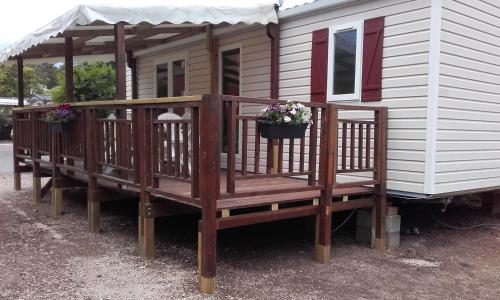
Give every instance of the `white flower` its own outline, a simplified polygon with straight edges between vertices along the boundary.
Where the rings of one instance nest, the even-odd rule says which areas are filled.
[[[287,116],[284,117],[284,122],[287,123],[291,121],[291,118]]]
[[[287,100],[287,103],[292,103],[292,100]]]
[[[305,106],[303,104],[299,103],[296,104],[298,110],[299,109],[303,109]]]
[[[296,110],[294,109],[293,108],[290,112],[290,114],[295,115],[296,114]]]

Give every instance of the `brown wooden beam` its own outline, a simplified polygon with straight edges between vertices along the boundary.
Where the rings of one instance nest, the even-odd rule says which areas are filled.
[[[23,61],[23,57],[21,56],[17,56],[17,74],[18,86],[17,84],[18,92],[18,106],[23,108],[24,104],[24,79],[23,68],[24,70]]]
[[[93,38],[85,37],[81,37],[73,42],[73,56],[84,55],[111,54],[115,53],[116,46],[114,41],[105,42],[103,45],[85,45],[85,42]],[[166,44],[193,36],[202,32],[206,29],[203,28],[196,28],[193,30],[163,39],[158,39],[144,40],[140,42],[129,43],[130,39],[126,39],[125,43],[127,50],[132,50],[136,51],[164,44]],[[63,57],[65,54],[63,44],[42,44],[32,48],[24,52],[22,56],[26,59],[46,58],[53,57]]]
[[[133,28],[125,29],[125,35],[135,35],[143,33],[147,31],[154,35],[166,33],[186,33],[196,31],[204,28],[200,26],[184,27],[150,27],[150,25],[141,25]],[[60,37],[91,37],[93,38],[101,36],[114,36],[114,29],[86,29],[84,30],[68,30],[61,34]],[[145,30],[145,27],[149,27],[150,28]]]
[[[279,25],[274,23],[269,23],[266,27],[266,32],[268,36],[271,40],[271,60],[270,73],[271,71],[270,78],[270,97],[273,99],[279,99],[279,30]]]
[[[74,101],[74,95],[73,72],[73,38],[71,37],[66,37],[65,40],[65,98],[68,102],[72,102],[73,99]]]
[[[217,228],[217,201],[220,191],[220,158],[219,135],[221,108],[221,97],[213,95],[204,95],[202,101],[200,112],[200,124],[202,124],[200,135],[200,164],[199,168],[200,200],[202,208],[202,216],[199,231],[200,236],[199,255],[199,271],[200,289],[204,292],[213,292],[214,283],[216,272],[216,250]]]
[[[210,76],[210,86],[211,94],[219,94],[218,77],[218,39],[213,36],[212,25],[206,25],[206,40],[207,50],[209,54]]]
[[[120,100],[126,100],[126,59],[125,40],[125,36],[124,23],[120,22],[120,23],[114,25],[115,51],[115,63],[116,85],[116,94],[115,99]]]

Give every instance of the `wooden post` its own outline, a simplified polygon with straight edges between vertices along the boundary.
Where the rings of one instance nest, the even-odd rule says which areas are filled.
[[[36,175],[37,174],[33,173],[33,200],[35,203],[39,203],[41,200],[41,177]]]
[[[62,189],[59,185],[59,181],[57,180],[61,178],[61,173],[60,169],[57,165],[62,162],[60,156],[60,144],[61,134],[53,132],[52,135],[52,145],[51,149],[52,161],[52,176],[53,180],[52,191],[52,211],[54,216],[60,216],[62,213]]]
[[[218,72],[219,74],[218,65],[218,39],[213,36],[212,29],[212,25],[206,25],[206,40],[207,50],[209,54],[210,74],[210,90],[212,95],[220,94],[219,90],[218,79]]]
[[[74,93],[73,70],[73,37],[65,37],[65,98],[66,102],[73,102],[74,98]],[[67,165],[74,166],[74,159],[67,159]],[[70,175],[74,175],[74,172],[68,169],[67,174]]]
[[[139,252],[140,256],[149,259],[155,258],[155,242],[154,238],[155,226],[155,218],[149,217],[146,214],[146,205],[150,203],[150,195],[146,188],[151,185],[152,182],[150,174],[151,168],[151,146],[150,142],[145,139],[151,136],[151,122],[146,122],[146,117],[145,108],[141,107],[133,110],[133,123],[135,135],[134,136],[136,141],[135,146],[138,151],[138,167],[140,187],[139,220]]]
[[[211,293],[214,291],[216,270],[216,239],[217,235],[216,212],[217,199],[220,191],[220,157],[219,134],[221,107],[221,97],[212,95],[203,96],[200,112],[200,125],[202,123],[200,137],[200,199],[202,208],[201,231],[201,242],[199,258],[200,259],[199,282],[200,291],[207,293]]]
[[[24,104],[24,76],[23,72],[24,68],[23,63],[23,59],[21,56],[17,56],[17,74],[18,86],[17,84],[18,92],[18,106],[23,108]]]
[[[88,178],[87,197],[88,219],[88,228],[90,232],[96,233],[100,231],[100,205],[97,190],[97,180],[94,175],[96,171],[96,155],[97,143],[95,142],[96,138],[95,128],[96,124],[95,115],[95,111],[91,109],[85,109],[84,112],[85,135],[85,139],[88,150],[86,151],[85,162]]]
[[[115,85],[116,93],[115,98],[118,100],[126,100],[126,58],[124,22],[120,22],[114,25],[115,55]],[[116,142],[118,147],[117,151],[118,157],[118,163],[120,166],[124,166],[127,158],[124,157],[126,136],[127,132],[126,132],[124,123],[117,123],[117,131]],[[126,119],[126,109],[118,109],[116,115],[117,119]],[[128,173],[124,171],[120,171],[120,177],[127,180]]]
[[[338,129],[337,124],[338,120],[337,107],[333,104],[328,104],[327,113],[324,109],[322,115],[326,112],[326,116],[322,116],[320,148],[321,153],[320,162],[321,174],[320,179],[323,186],[320,199],[320,212],[316,219],[316,229],[314,259],[319,263],[330,263],[331,245],[331,215],[332,193],[332,189],[337,167],[337,157]]]
[[[116,92],[116,100],[126,100],[126,61],[125,38],[125,34],[124,23],[121,22],[114,25],[115,54],[115,62]]]
[[[270,97],[273,99],[279,99],[279,24],[270,23],[266,25],[266,32],[268,36],[271,40],[271,51],[270,82]]]
[[[53,188],[52,202],[52,212],[53,216],[57,217],[62,215],[62,207],[63,203],[62,194],[62,188],[58,187],[54,187],[56,188]]]
[[[88,228],[90,232],[95,233],[99,232],[100,230],[100,200],[96,196],[97,191],[95,189],[91,190],[89,187],[87,195],[88,215]]]
[[[41,181],[40,170],[40,164],[37,160],[40,158],[38,145],[39,137],[39,129],[37,123],[39,115],[36,111],[31,111],[29,115],[30,115],[31,137],[31,155],[33,166],[33,199],[35,203],[40,202],[42,197]]]
[[[376,142],[375,147],[376,151],[375,156],[376,160],[376,164],[375,168],[376,172],[375,176],[378,182],[374,187],[375,206],[372,214],[375,218],[375,241],[373,244],[375,249],[380,250],[385,249],[385,220],[387,203],[386,186],[387,142],[387,115],[388,113],[387,108],[383,107],[376,111],[375,112],[375,132]]]
[[[19,160],[17,156],[18,152],[18,140],[19,138],[18,133],[19,129],[17,127],[17,120],[18,114],[13,111],[12,114],[13,135],[13,159],[14,181],[14,190],[17,191],[21,190],[21,179],[19,167]]]
[[[65,98],[68,102],[72,102],[74,99],[74,94],[73,71],[73,37],[65,37]]]
[[[19,108],[24,106],[24,90],[23,59],[21,56],[17,56],[17,77],[18,85],[17,83],[18,103]],[[17,191],[21,190],[21,174],[19,170],[19,160],[16,156],[18,150],[15,142],[14,143],[14,189]],[[13,120],[14,128],[16,125],[16,121],[13,115]],[[14,141],[19,137],[14,136]],[[17,134],[15,129],[13,130]]]

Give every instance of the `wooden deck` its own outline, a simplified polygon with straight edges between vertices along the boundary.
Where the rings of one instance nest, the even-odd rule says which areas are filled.
[[[374,244],[376,248],[384,248],[386,193],[385,183],[386,169],[387,110],[383,108],[319,103],[303,103],[311,112],[312,124],[307,128],[306,135],[299,139],[266,139],[261,137],[256,116],[240,115],[242,105],[266,105],[287,102],[278,100],[210,95],[188,97],[121,101],[80,103],[74,107],[77,117],[70,133],[55,133],[42,116],[53,107],[36,107],[13,110],[15,188],[20,189],[20,172],[33,172],[34,201],[38,201],[51,188],[53,214],[58,217],[62,214],[63,189],[87,187],[89,231],[99,232],[100,202],[118,198],[118,194],[128,194],[139,198],[139,255],[151,259],[155,253],[154,238],[155,218],[193,212],[200,212],[199,234],[199,270],[202,278],[214,279],[215,273],[217,230],[307,216],[316,217],[315,247],[314,260],[326,264],[330,259],[332,212],[362,208],[372,208],[374,213]],[[371,119],[358,120],[339,119],[339,112],[346,110],[364,111]],[[167,120],[159,116],[176,108],[183,108],[191,116],[185,119]],[[369,177],[356,177],[348,183],[337,179],[342,175],[366,174],[370,173]],[[101,118],[102,110],[114,111],[117,119]],[[225,131],[222,127],[222,107],[227,107]],[[52,177],[47,186],[41,187],[40,177]],[[227,141],[227,152],[222,156],[221,141]],[[237,143],[240,151],[237,155]]]

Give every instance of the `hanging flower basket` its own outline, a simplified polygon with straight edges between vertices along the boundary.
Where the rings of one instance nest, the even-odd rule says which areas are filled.
[[[45,121],[51,123],[52,132],[57,133],[65,132],[66,133],[71,131],[73,126],[74,120],[76,119],[76,115],[74,111],[69,104],[62,104],[53,110],[45,114]]]
[[[71,132],[71,131],[73,127],[73,123],[72,121],[68,122],[54,121],[52,123],[51,121],[52,132],[56,133],[60,133],[62,132],[66,133]]]
[[[260,130],[261,137],[269,139],[281,139],[300,138],[304,137],[307,128],[309,124],[305,123],[295,125],[289,124],[279,124],[271,123],[263,121],[258,121]]]
[[[305,136],[306,129],[311,122],[310,118],[311,114],[309,110],[302,104],[289,101],[285,104],[273,104],[262,110],[258,115],[257,122],[259,125],[261,137],[269,139],[282,139],[301,138]]]

